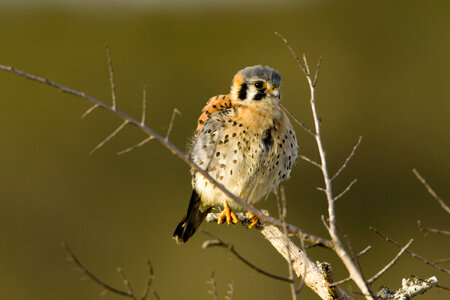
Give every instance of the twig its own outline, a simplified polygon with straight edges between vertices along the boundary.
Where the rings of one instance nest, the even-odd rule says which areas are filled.
[[[305,156],[300,154],[299,157],[304,160],[319,168],[320,169],[321,169],[321,165],[315,161]]]
[[[401,249],[395,257],[383,268],[376,274],[367,281],[371,284],[375,281],[380,277],[390,268],[398,261],[401,256],[408,248],[412,243],[414,239],[410,239],[408,243],[403,247]]]
[[[362,139],[362,136],[360,136],[357,142],[353,148],[350,154],[346,159],[344,163],[335,174],[331,179],[331,181],[332,181],[339,176],[342,171],[346,168],[348,163],[354,155],[356,151],[356,150],[360,144]]]
[[[232,282],[233,283],[229,283],[228,286],[229,288],[226,293],[227,295],[225,296],[225,300],[232,300],[232,299],[234,295],[234,283]]]
[[[112,110],[115,111],[117,107],[116,95],[114,79],[114,73],[112,63],[112,61],[109,48],[106,44],[105,47],[107,56],[108,66],[110,82],[112,98]]]
[[[207,281],[205,282],[211,286],[211,290],[208,290],[208,293],[212,295],[214,300],[218,300],[217,286],[216,285],[215,279],[215,275],[214,271],[212,271],[210,277],[211,278]]]
[[[148,137],[137,144],[134,145],[121,151],[116,154],[118,155],[122,155],[132,151],[135,149],[140,147],[144,145],[148,142],[154,139],[154,137],[152,136],[150,136]]]
[[[444,268],[439,266],[428,260],[417,254],[409,249],[406,249],[405,252],[409,253],[411,256],[415,258],[420,260],[426,264],[431,266],[439,270],[448,274],[450,274],[450,270]],[[373,231],[387,241],[391,243],[400,248],[404,247],[399,243],[373,227],[369,227],[369,229]]]
[[[124,285],[126,286],[128,295],[132,298],[132,299],[137,300],[137,297],[136,297],[132,288],[131,283],[127,278],[122,268],[119,267],[117,270],[117,271],[121,276],[123,280]]]
[[[181,115],[181,112],[176,108],[174,108],[173,111],[171,119],[166,135],[165,140],[168,141],[169,137],[170,134],[172,129],[176,114]]]
[[[92,154],[96,151],[102,147],[126,126],[130,122],[127,120],[125,120],[121,125],[116,128],[113,132],[102,141],[93,149],[90,152],[90,154]]]
[[[143,87],[143,98],[142,111],[141,124],[143,125],[145,124],[146,114],[146,101],[147,101],[146,97],[147,93],[146,85],[144,82]]]
[[[126,291],[121,290],[117,289],[106,283],[100,279],[92,273],[85,267],[84,266],[73,253],[66,243],[64,242],[63,241],[62,245],[66,251],[69,257],[70,261],[73,261],[77,266],[86,276],[86,277],[90,279],[104,288],[104,289],[116,294],[129,297],[135,299],[135,297],[133,297]]]
[[[280,106],[291,118],[307,132],[312,135],[315,136],[315,133],[306,125],[302,122],[296,118],[296,116],[289,111],[281,102],[280,105]]]
[[[450,208],[437,194],[427,182],[420,174],[416,169],[412,169],[413,172],[418,179],[425,187],[429,193],[440,205],[449,215],[450,213]]]
[[[334,198],[334,201],[338,200],[340,198],[351,189],[351,188],[357,181],[357,179],[353,179],[355,180],[352,180],[348,186],[338,195]]]
[[[82,114],[81,119],[83,119],[88,115],[94,111],[95,109],[99,107],[99,105],[97,104],[95,104],[92,106],[86,111]]]
[[[369,245],[364,249],[362,250],[354,256],[357,258],[358,258],[365,254],[366,253],[370,250],[371,250],[372,246],[370,245]]]
[[[423,234],[427,235],[429,233],[433,233],[445,235],[450,236],[450,231],[438,229],[422,226],[421,220],[418,220],[417,223],[420,231],[425,233]]]
[[[375,299],[376,297],[372,290],[353,260],[342,244],[337,231],[336,224],[335,203],[334,199],[331,179],[329,175],[327,164],[326,155],[321,136],[320,118],[319,118],[316,107],[315,90],[317,84],[318,72],[322,58],[321,56],[319,59],[316,66],[316,71],[313,79],[311,75],[311,71],[305,55],[303,55],[303,63],[298,57],[286,38],[278,33],[274,33],[281,38],[291,53],[304,74],[308,83],[310,92],[310,101],[311,109],[314,121],[314,130],[316,134],[314,135],[320,157],[320,161],[321,169],[325,186],[325,192],[328,204],[328,216],[329,220],[328,225],[328,231],[334,245],[332,249],[334,250],[346,267],[352,279],[367,299]]]
[[[148,296],[150,289],[152,283],[155,277],[153,267],[150,261],[150,260],[147,259],[148,271],[148,276],[147,283],[145,287],[145,289],[141,298],[141,300],[146,300],[146,299]]]
[[[204,230],[199,230],[203,233],[214,239],[212,240],[206,240],[202,245],[202,249],[207,249],[213,247],[222,247],[228,249],[232,253],[241,261],[248,266],[257,272],[268,277],[278,280],[289,282],[291,281],[290,279],[285,277],[276,275],[266,271],[253,264],[245,258],[238,253],[235,249],[233,244],[229,242],[225,242],[219,238],[215,236],[209,232]]]

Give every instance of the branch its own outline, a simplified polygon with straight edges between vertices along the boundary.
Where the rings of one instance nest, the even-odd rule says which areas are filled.
[[[377,294],[378,298],[384,300],[405,300],[410,299],[415,296],[421,295],[431,288],[438,286],[438,279],[434,276],[424,280],[414,277],[406,279],[402,279],[402,286],[398,291],[393,291],[386,287],[382,287],[382,288]]]
[[[206,171],[192,161],[189,156],[179,149],[174,145],[145,124],[143,124],[117,108],[106,104],[91,96],[79,91],[67,87],[45,78],[30,74],[9,66],[0,65],[0,70],[16,74],[30,80],[45,84],[64,92],[87,100],[93,103],[99,108],[103,108],[114,113],[124,120],[142,130],[151,138],[156,140],[173,154],[179,158],[209,181],[210,183],[214,185],[228,197],[238,203],[242,208],[254,214],[259,219],[267,224],[271,224],[281,228],[283,225],[281,221],[275,218],[266,215],[260,210],[253,207],[239,197],[235,195],[218,182]],[[330,241],[314,235],[306,233],[299,228],[291,224],[287,224],[287,228],[289,232],[299,235],[303,239],[311,243],[319,243],[331,249],[335,245]]]
[[[314,121],[315,138],[320,158],[320,164],[325,186],[325,192],[328,204],[328,218],[329,220],[327,228],[333,243],[333,248],[332,248],[339,257],[346,267],[352,279],[366,298],[367,299],[372,299],[376,298],[370,286],[363,276],[355,262],[344,247],[339,237],[336,224],[335,203],[335,199],[333,195],[332,180],[330,177],[327,165],[326,154],[322,140],[321,135],[320,119],[317,112],[315,93],[320,65],[322,58],[321,56],[317,63],[314,77],[312,77],[309,65],[305,55],[303,55],[303,63],[299,58],[287,40],[280,33],[274,33],[281,38],[291,53],[304,74],[308,83],[310,91],[310,101],[311,109]]]
[[[297,276],[301,276],[306,285],[310,288],[323,299],[350,299],[340,288],[329,286],[334,282],[327,281],[327,280],[318,265],[311,261],[306,254],[306,253],[296,246],[293,242],[286,238],[282,230],[275,226],[263,223],[262,224],[261,219],[255,227],[272,245],[283,257],[285,260],[289,261],[290,256],[292,260],[294,270]],[[241,213],[236,214],[238,219],[244,226],[248,226],[253,221],[248,215]],[[209,213],[206,218],[206,222],[216,222],[220,214],[218,213]],[[328,266],[330,270],[332,268]]]
[[[406,249],[405,252],[409,253],[411,256],[415,258],[420,260],[426,264],[431,266],[439,270],[448,274],[450,274],[450,270],[444,268],[439,266],[408,249]],[[391,243],[400,248],[402,248],[401,244],[394,240],[389,237],[375,228],[373,227],[369,227],[369,229],[373,231],[387,241]]]
[[[390,268],[394,265],[405,251],[406,251],[413,241],[413,239],[409,239],[411,240],[403,247],[401,249],[397,255],[382,269],[376,274],[371,278],[367,281],[371,284],[381,276]]]
[[[450,236],[450,231],[438,229],[422,226],[421,220],[418,220],[417,223],[420,231],[425,233],[423,234],[426,235],[429,233],[433,233],[440,234],[448,236]]]
[[[362,139],[362,136],[360,136],[357,142],[353,148],[350,154],[346,159],[344,163],[331,179],[331,181],[332,181],[339,176],[342,171],[346,168],[348,163],[350,160],[354,155],[356,151],[356,150],[360,144]]]
[[[109,291],[115,294],[127,297],[136,300],[138,299],[131,287],[131,283],[126,277],[122,269],[118,267],[118,272],[121,274],[124,284],[127,289],[126,291],[115,288],[105,282],[96,276],[85,267],[73,253],[66,243],[63,241],[62,245],[68,255],[68,261],[74,262],[81,272],[82,272],[90,279],[102,287],[105,291]],[[140,299],[145,300],[147,297],[152,283],[154,278],[153,268],[149,260],[146,261],[149,267],[149,277],[147,281],[143,295]]]
[[[416,169],[412,169],[413,172],[417,178],[425,187],[429,193],[440,205],[449,215],[450,213],[450,208],[437,194],[432,188],[420,174]]]

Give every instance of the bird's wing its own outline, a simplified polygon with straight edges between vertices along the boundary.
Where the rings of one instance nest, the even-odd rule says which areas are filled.
[[[230,95],[219,95],[214,97],[210,98],[205,106],[202,110],[202,113],[198,120],[198,125],[196,130],[197,134],[201,128],[205,123],[211,114],[216,113],[214,112],[220,111],[231,108],[233,105]]]

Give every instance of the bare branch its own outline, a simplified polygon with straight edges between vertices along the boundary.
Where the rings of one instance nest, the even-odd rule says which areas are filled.
[[[309,127],[299,120],[281,103],[280,104],[281,108],[299,125],[307,132],[313,136],[315,136],[315,134]]]
[[[291,281],[290,279],[285,277],[276,275],[266,271],[253,264],[250,262],[236,251],[233,244],[229,242],[224,242],[219,238],[208,232],[204,230],[199,230],[203,233],[209,236],[215,240],[206,240],[202,245],[202,249],[207,249],[213,247],[222,247],[227,249],[233,254],[241,261],[248,266],[257,272],[268,277],[278,280],[289,282]]]
[[[284,42],[304,74],[308,83],[310,91],[310,102],[314,123],[315,138],[320,158],[321,169],[325,186],[325,192],[328,204],[328,218],[329,220],[327,228],[334,245],[333,249],[340,258],[349,272],[350,276],[362,293],[367,299],[375,299],[376,297],[370,287],[352,258],[343,246],[338,234],[336,224],[335,203],[333,193],[332,184],[327,165],[326,152],[322,141],[321,134],[320,119],[318,115],[315,100],[315,92],[318,76],[318,71],[315,72],[314,79],[311,76],[311,71],[305,55],[303,55],[303,62],[301,62],[293,49],[285,38],[279,34],[276,33]],[[322,58],[320,57],[317,63],[317,67],[319,67]]]
[[[382,287],[382,288],[377,294],[378,298],[382,300],[391,300],[406,299],[410,299],[415,296],[421,295],[431,288],[438,286],[438,279],[434,276],[424,280],[414,277],[406,279],[402,279],[402,286],[398,291],[393,291],[386,287]]]
[[[423,232],[424,232],[425,237],[428,233],[433,233],[445,235],[450,236],[450,231],[438,229],[422,226],[421,220],[418,220],[417,223],[420,231]]]
[[[127,292],[131,299],[137,300],[137,297],[136,297],[132,288],[131,283],[127,278],[123,270],[119,267],[117,270],[117,271],[121,276],[123,280],[123,282],[127,289]]]
[[[170,134],[172,129],[176,114],[181,115],[181,112],[176,108],[174,108],[173,111],[171,119],[166,135],[165,140],[168,141],[169,137]]]
[[[439,270],[448,274],[450,274],[450,270],[444,268],[439,266],[417,254],[414,252],[406,248],[405,252],[409,253],[411,256],[415,258],[420,260],[426,264],[431,266]],[[404,247],[399,243],[373,227],[369,227],[369,229],[373,231],[387,241],[391,243],[400,248]]]
[[[119,132],[130,122],[127,120],[125,120],[120,126],[115,129],[117,130],[115,130],[101,142],[92,150],[91,149],[90,154],[92,154],[103,146]]]
[[[107,56],[108,66],[110,82],[112,98],[112,110],[115,111],[116,111],[117,107],[116,99],[116,95],[114,79],[114,73],[112,63],[112,61],[109,48],[106,44],[105,47]]]
[[[362,138],[362,136],[360,136],[357,142],[353,148],[350,154],[346,159],[344,163],[331,179],[332,182],[345,168],[346,168],[348,163],[350,160],[354,155],[356,150],[359,146],[361,142]]]
[[[117,155],[120,155],[125,154],[134,150],[135,149],[140,147],[144,145],[148,142],[154,139],[154,137],[152,136],[150,136],[145,139],[137,144],[134,145],[117,153]]]
[[[214,271],[212,271],[210,277],[211,278],[207,281],[205,282],[211,286],[211,290],[208,290],[208,293],[212,295],[214,300],[218,300],[217,286],[216,285],[215,279],[215,275]]]
[[[114,109],[110,106],[102,102],[91,96],[87,95],[83,92],[74,90],[42,77],[30,74],[9,66],[0,65],[0,70],[10,72],[18,75],[30,80],[39,82],[48,85],[61,91],[87,100],[101,107],[113,112],[123,119],[129,121],[129,123],[139,128],[150,136],[151,136],[159,142],[173,154],[174,154],[208,180],[226,195],[237,203],[242,206],[242,208],[252,213],[262,221],[268,224],[272,224],[281,228],[283,224],[277,219],[266,215],[260,210],[253,207],[243,200],[232,193],[221,184],[214,179],[210,174],[192,161],[189,156],[184,153],[179,149],[160,135],[146,125],[141,123],[118,109]],[[311,243],[317,243],[330,248],[334,248],[334,243],[330,241],[308,233],[293,225],[287,223],[287,227],[290,233],[294,233],[300,235],[305,240]]]
[[[319,57],[319,58],[316,65],[316,69],[312,86],[315,87],[317,86],[319,72],[321,63],[323,59],[323,55],[322,53]],[[305,56],[304,58],[306,59]]]
[[[350,299],[343,291],[338,288],[330,288],[330,283],[324,275],[323,272],[319,266],[308,258],[305,252],[298,247],[290,240],[286,241],[285,236],[282,230],[275,226],[263,223],[259,220],[258,224],[254,227],[262,234],[283,257],[286,261],[291,257],[296,275],[302,277],[306,285],[309,287],[323,299]],[[236,214],[238,219],[244,226],[247,226],[254,220],[248,216],[241,213]],[[218,213],[209,213],[206,218],[206,222],[216,222],[220,214]],[[289,247],[286,247],[286,243],[288,243]],[[331,267],[329,267],[331,274]]]
[[[338,195],[334,198],[334,201],[336,201],[340,198],[351,189],[351,188],[357,181],[356,177],[355,179],[351,181],[349,185]]]
[[[450,213],[450,208],[437,194],[427,182],[420,174],[416,169],[412,169],[413,172],[418,179],[425,187],[429,193],[440,205],[449,215]]]
[[[367,246],[367,247],[355,255],[356,258],[358,258],[365,254],[366,253],[370,250],[371,250],[372,246],[370,245]]]
[[[275,32],[275,36],[276,35],[282,39],[288,49],[289,50],[296,61],[298,65],[305,74],[307,73],[305,65],[304,66],[300,59],[295,52],[293,48],[285,37],[280,34],[281,33]]]
[[[86,111],[82,114],[81,119],[83,119],[97,108],[100,106],[97,104],[95,104],[92,106]]]
[[[408,243],[403,247],[401,249],[395,257],[383,268],[376,274],[367,281],[371,284],[375,281],[380,277],[390,268],[398,261],[401,256],[408,248],[412,243],[414,239],[410,239]]]
[[[125,291],[117,289],[106,283],[100,279],[92,273],[85,267],[84,266],[73,253],[66,243],[64,241],[62,244],[63,247],[66,251],[70,260],[74,262],[77,266],[86,276],[88,278],[98,284],[106,290],[119,295],[130,297],[132,298],[127,291]]]
[[[148,278],[147,283],[145,287],[145,289],[141,298],[141,300],[146,300],[146,299],[148,296],[150,289],[152,283],[155,277],[153,267],[149,259],[147,259],[148,271]]]
[[[320,164],[313,160],[305,156],[300,154],[299,157],[304,160],[319,168],[320,169],[323,167]]]

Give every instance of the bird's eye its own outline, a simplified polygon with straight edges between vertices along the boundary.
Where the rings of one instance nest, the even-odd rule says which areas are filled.
[[[254,86],[258,89],[264,89],[266,87],[266,83],[262,81],[258,81],[254,83]]]

